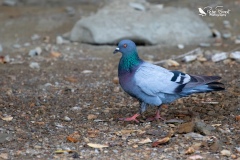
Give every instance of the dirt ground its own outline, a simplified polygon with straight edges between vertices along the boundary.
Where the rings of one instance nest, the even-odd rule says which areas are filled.
[[[19,4],[13,7],[5,6],[0,6],[0,43],[3,47],[3,52],[0,52],[2,58],[9,54],[10,62],[0,64],[0,159],[118,159],[236,159],[240,160],[240,63],[233,60],[219,62],[215,63],[210,60],[203,62],[195,61],[190,63],[186,63],[179,60],[180,66],[167,68],[174,70],[179,70],[193,74],[218,75],[222,77],[221,82],[225,84],[226,91],[194,95],[179,100],[162,108],[161,114],[167,121],[146,122],[145,117],[155,114],[155,107],[151,107],[139,119],[142,123],[120,122],[118,118],[132,115],[138,111],[138,102],[123,92],[116,80],[118,62],[121,54],[113,55],[112,53],[116,46],[96,46],[78,43],[56,44],[56,36],[70,31],[74,23],[82,17],[92,14],[103,3],[71,3],[63,3],[39,5],[27,4]],[[217,51],[226,52],[233,50],[240,50],[239,45],[234,43],[234,37],[240,34],[240,0],[233,1],[208,1],[204,2],[190,1],[178,1],[174,2],[161,1],[165,6],[188,7],[194,11],[200,6],[205,6],[217,3],[231,10],[230,14],[226,17],[205,17],[204,21],[214,24],[214,28],[220,31],[225,30],[222,20],[228,20],[232,26],[231,30],[232,38],[224,39],[222,45],[205,48],[201,48],[204,52],[208,51],[212,54]],[[151,61],[157,61],[185,53],[199,46],[194,45],[179,49],[175,47],[151,46],[138,46],[140,58]],[[40,46],[43,50],[40,56],[29,57],[28,51]],[[73,16],[66,15],[65,6],[73,6],[77,13]],[[34,69],[29,66],[33,62],[39,63],[39,68]],[[35,33],[41,37],[35,40],[30,39]]]

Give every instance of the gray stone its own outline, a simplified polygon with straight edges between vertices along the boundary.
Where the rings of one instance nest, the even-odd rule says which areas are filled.
[[[70,37],[70,41],[75,41],[88,43],[95,44],[116,44],[120,40],[126,38],[131,39],[137,42],[154,45],[155,44],[169,45],[170,46],[181,44],[185,45],[192,44],[198,44],[201,42],[208,42],[212,34],[207,24],[204,23],[200,17],[188,9],[184,8],[178,8],[168,7],[161,9],[144,1],[128,0],[124,0],[122,1],[114,1],[101,9],[95,14],[91,16],[83,18],[76,23],[71,32]],[[141,3],[141,5],[145,6],[146,10],[137,10],[129,5],[134,2],[138,3],[139,7]]]

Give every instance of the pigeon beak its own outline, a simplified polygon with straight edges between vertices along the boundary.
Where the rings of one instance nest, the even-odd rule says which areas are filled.
[[[118,53],[120,49],[118,48],[116,48],[113,53],[113,54]]]

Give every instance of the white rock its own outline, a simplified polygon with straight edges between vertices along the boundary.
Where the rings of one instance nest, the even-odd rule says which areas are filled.
[[[183,61],[188,62],[189,62],[193,61],[197,59],[197,55],[188,55],[184,57],[183,60]]]
[[[76,12],[74,8],[70,6],[67,6],[65,9],[65,10],[69,16],[74,16]]]
[[[228,54],[225,52],[221,52],[223,53],[218,53],[214,54],[211,58],[213,62],[218,62],[224,60],[228,58]]]
[[[42,49],[39,47],[34,48],[36,49],[30,50],[28,55],[31,56],[31,57],[40,55],[42,53]]]
[[[14,44],[13,47],[16,48],[21,48],[21,45],[19,44]]]
[[[178,44],[178,48],[180,49],[184,49],[185,46],[182,44]]]
[[[56,43],[59,44],[63,44],[63,38],[61,36],[57,36],[56,39]]]
[[[235,42],[235,44],[240,44],[240,39],[236,39]]]
[[[72,111],[76,111],[81,110],[81,107],[77,106],[75,106],[71,108]]]
[[[89,70],[85,70],[81,72],[85,74],[91,73],[94,71]]]
[[[64,120],[68,122],[72,120],[72,119],[67,116],[64,116]]]
[[[137,10],[144,11],[146,10],[144,5],[140,3],[131,2],[130,1],[129,6]]]
[[[31,40],[35,41],[33,40],[37,40],[41,37],[37,34],[35,34],[31,36]]]
[[[235,60],[240,61],[240,51],[236,51],[231,53],[230,54],[230,58],[231,58]]]
[[[10,56],[8,55],[7,54],[4,58],[4,61],[7,63],[9,63],[11,60]]]
[[[192,132],[189,133],[185,134],[184,137],[188,138],[192,138],[196,140],[203,140],[207,137],[200,134]]]
[[[30,44],[31,43],[27,42],[25,43],[24,44],[25,48],[26,47],[30,46]]]
[[[32,68],[35,69],[39,69],[40,67],[39,63],[35,62],[32,62],[28,65]]]
[[[56,39],[56,44],[65,44],[69,43],[69,41],[64,39],[60,36],[57,36]]]
[[[229,156],[227,157],[231,156],[231,152],[229,150],[223,149],[220,153],[222,154],[220,155]]]

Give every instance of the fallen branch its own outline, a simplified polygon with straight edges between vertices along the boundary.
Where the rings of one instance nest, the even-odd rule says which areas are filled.
[[[172,56],[175,58],[170,58],[173,60],[179,59],[191,54],[198,53],[198,51],[202,50],[199,48],[197,48],[181,55],[175,57],[176,56]],[[158,64],[165,63],[168,59],[167,60],[163,60],[155,62],[152,63],[154,64]]]

